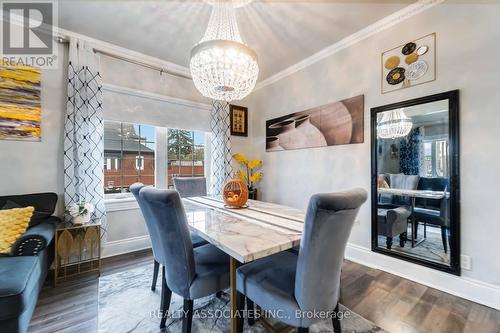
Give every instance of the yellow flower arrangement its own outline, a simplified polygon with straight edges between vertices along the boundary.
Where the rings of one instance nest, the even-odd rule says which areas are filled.
[[[262,161],[257,159],[253,160],[248,160],[242,153],[237,153],[232,156],[244,169],[237,170],[237,175],[240,179],[246,183],[249,189],[253,189],[255,184],[259,182],[263,178],[263,173],[260,171],[255,171],[262,166]]]

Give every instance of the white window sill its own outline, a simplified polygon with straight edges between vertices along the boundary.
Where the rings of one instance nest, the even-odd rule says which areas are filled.
[[[105,196],[105,201],[106,212],[129,210],[139,209],[138,203],[132,194],[111,194]]]

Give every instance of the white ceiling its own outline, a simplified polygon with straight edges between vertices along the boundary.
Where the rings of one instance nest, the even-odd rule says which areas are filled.
[[[257,0],[249,5],[237,10],[239,27],[244,41],[258,53],[260,71],[259,80],[265,79],[378,20],[395,12],[413,2],[409,0],[335,0],[293,1]],[[129,0],[117,1],[59,1],[59,27],[184,66],[188,67],[190,50],[201,38],[207,26],[211,7],[201,1],[133,1]]]

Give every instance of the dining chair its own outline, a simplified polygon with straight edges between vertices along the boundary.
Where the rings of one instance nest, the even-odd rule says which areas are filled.
[[[237,306],[240,311],[243,306],[243,294],[264,310],[282,314],[278,319],[289,325],[297,327],[299,332],[308,332],[310,326],[325,319],[310,315],[320,311],[331,314],[334,332],[341,333],[340,321],[338,317],[340,292],[340,276],[346,245],[355,219],[360,207],[367,200],[367,192],[361,188],[349,191],[325,194],[315,194],[310,199],[305,219],[304,228],[298,255],[287,251],[263,258],[237,268]],[[238,319],[238,332],[242,332],[243,321]]]
[[[182,198],[197,196],[207,196],[207,192],[206,177],[173,177],[173,181],[175,190],[179,193]]]
[[[176,293],[184,298],[182,332],[186,333],[191,332],[193,313],[193,300],[211,295],[229,287],[229,257],[215,246],[208,244],[194,248],[188,228],[187,219],[181,199],[177,191],[169,190],[162,190],[151,187],[143,187],[139,192],[139,196],[151,217],[151,221],[158,233],[158,242],[162,253],[157,257],[160,264],[164,267],[166,285],[168,291]],[[163,302],[162,314],[168,312],[168,302]],[[165,328],[166,316],[163,314],[160,329]],[[170,300],[170,294],[164,300]]]
[[[151,290],[155,291],[156,288],[159,270],[159,261],[156,257],[162,255],[162,253],[159,249],[158,233],[155,228],[151,220],[151,216],[147,210],[145,206],[139,197],[139,191],[146,185],[138,182],[131,185],[129,189],[136,199],[138,203],[146,224],[147,229],[151,239],[154,262],[153,280],[152,281]],[[191,234],[192,242],[194,247],[196,247],[207,244],[205,240],[199,236],[195,234]]]

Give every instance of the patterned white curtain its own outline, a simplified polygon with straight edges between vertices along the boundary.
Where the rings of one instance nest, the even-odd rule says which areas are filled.
[[[214,195],[218,195],[222,193],[222,189],[225,183],[229,180],[232,175],[232,169],[231,162],[232,156],[231,152],[230,131],[230,125],[229,104],[226,102],[214,100],[211,112],[211,181],[210,194]]]
[[[64,153],[64,170],[65,202],[66,206],[84,201],[94,206],[93,218],[100,220],[104,230],[106,230],[106,223],[104,201],[103,171],[104,155],[103,137],[104,129],[103,125],[102,92],[102,83],[99,58],[88,45],[79,40],[71,39],[69,49],[68,79],[67,94],[67,106],[65,122]]]

